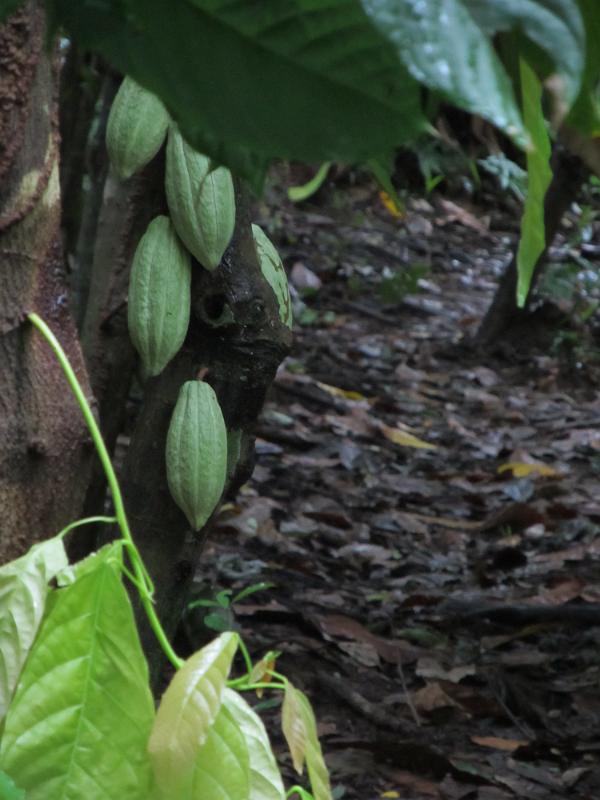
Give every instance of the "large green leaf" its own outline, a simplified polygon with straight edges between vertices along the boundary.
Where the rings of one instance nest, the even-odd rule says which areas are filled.
[[[221,697],[238,643],[238,634],[228,632],[223,634],[188,659],[176,673],[162,698],[156,717],[149,743],[149,750],[157,785],[164,792],[168,792],[175,786],[188,782],[197,762],[198,755],[219,712],[221,705]]]
[[[525,61],[521,60],[520,67],[523,114],[533,146],[527,154],[527,170],[528,180],[527,195],[521,225],[521,234],[517,254],[518,283],[517,300],[520,307],[525,304],[536,262],[545,248],[544,198],[552,177],[552,172],[550,167],[551,145],[543,114],[541,101],[542,89],[539,80]]]
[[[4,718],[18,679],[32,645],[44,612],[49,580],[68,564],[62,540],[50,539],[34,546],[26,555],[0,568],[0,720]]]
[[[585,44],[584,28],[575,0],[432,0],[361,0],[364,7],[379,29],[397,48],[400,57],[418,81],[439,92],[454,104],[489,120],[517,140],[524,140],[524,130],[508,77],[492,47],[491,36],[496,32],[518,27],[549,55],[566,83],[565,101],[569,104],[574,100],[581,82]]]
[[[256,178],[270,157],[289,157],[309,161],[332,160],[363,160],[390,152],[394,146],[414,136],[423,127],[418,86],[398,60],[394,48],[375,30],[357,0],[268,0],[258,3],[242,3],[234,0],[137,0],[48,0],[56,24],[64,24],[81,45],[99,51],[111,64],[160,96],[191,145],[244,175]]]
[[[230,689],[225,689],[223,693],[223,705],[235,720],[241,730],[248,749],[249,759],[250,787],[247,800],[284,800],[285,792],[282,780],[270,743],[267,733],[261,719],[244,699],[236,692]]]
[[[29,657],[7,716],[0,752],[0,765],[27,793],[28,800],[141,800],[146,800],[150,773],[146,747],[154,715],[154,704],[149,690],[147,666],[141,649],[128,596],[122,584],[119,566],[115,564],[113,549],[108,549],[104,560],[99,560],[95,569],[86,572],[72,584],[53,593],[53,602]]]

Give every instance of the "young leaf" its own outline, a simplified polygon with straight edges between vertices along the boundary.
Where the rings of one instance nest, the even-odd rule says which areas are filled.
[[[302,774],[306,753],[308,733],[306,728],[299,692],[289,681],[286,686],[282,708],[282,730],[292,757],[293,766],[298,774]]]
[[[238,643],[238,634],[228,632],[223,634],[189,658],[176,673],[164,694],[157,712],[148,747],[157,784],[161,790],[167,792],[174,786],[191,779],[199,753],[218,714],[221,704],[221,697]]]
[[[296,689],[307,739],[306,744],[306,763],[313,795],[316,800],[332,800],[331,790],[328,771],[322,753],[320,742],[318,736],[315,716],[310,702],[304,693]]]
[[[262,721],[246,701],[237,692],[226,688],[223,693],[223,704],[238,724],[248,748],[249,758],[250,790],[247,800],[284,800],[285,794],[282,779],[273,754],[268,736]]]
[[[154,715],[154,705],[148,685],[148,671],[139,641],[130,604],[115,557],[119,547],[106,549],[106,557],[70,585],[53,593],[53,604],[43,623],[20,680],[16,694],[8,712],[0,752],[0,765],[27,793],[28,800],[61,800],[84,797],[88,800],[146,800],[150,773],[146,747]]]
[[[551,145],[542,110],[542,87],[535,74],[525,61],[521,58],[520,69],[524,118],[534,149],[527,153],[528,190],[521,225],[521,234],[517,254],[518,285],[517,292],[518,307],[524,307],[535,265],[545,247],[544,198],[552,177],[552,172],[550,167]]]
[[[4,718],[18,679],[35,637],[44,612],[49,580],[68,564],[62,540],[50,539],[32,547],[26,555],[0,568],[0,720]]]

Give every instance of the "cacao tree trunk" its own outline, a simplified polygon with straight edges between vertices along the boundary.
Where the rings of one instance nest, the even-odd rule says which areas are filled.
[[[557,233],[562,217],[576,197],[588,171],[579,157],[557,147],[553,160],[553,176],[545,197],[544,214],[545,236],[546,246],[535,264],[527,304],[522,310],[516,306],[516,296],[518,276],[515,252],[499,283],[496,293],[476,335],[476,344],[487,347],[499,341],[510,328],[525,319],[529,312],[529,302],[536,284],[543,270],[549,249]]]
[[[198,534],[192,533],[184,515],[171,498],[166,481],[165,448],[167,431],[180,388],[185,381],[201,376],[216,390],[228,430],[243,430],[241,457],[230,485],[232,492],[252,473],[254,444],[252,430],[278,366],[291,344],[291,330],[281,323],[275,294],[263,278],[255,253],[250,223],[248,196],[238,186],[236,232],[219,268],[213,274],[194,264],[192,288],[192,311],[189,330],[183,348],[162,373],[147,383],[143,405],[127,455],[122,482],[127,510],[134,536],[157,588],[157,610],[168,634],[172,636],[180,619],[190,583],[196,568],[210,523]],[[162,663],[160,654],[149,628],[142,626],[142,637],[155,677]]]
[[[48,346],[26,321],[27,312],[36,311],[52,328],[65,349],[85,390],[89,391],[74,323],[69,312],[65,273],[61,250],[57,102],[58,59],[47,55],[44,16],[38,3],[29,2],[0,26],[0,442],[0,514],[0,562],[17,556],[34,542],[56,532],[79,515],[88,480],[92,448],[78,408],[69,391],[62,372]]]

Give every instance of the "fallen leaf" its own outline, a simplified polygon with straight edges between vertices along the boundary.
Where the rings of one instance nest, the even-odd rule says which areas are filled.
[[[530,743],[525,740],[505,739],[497,737],[487,737],[471,736],[471,741],[481,746],[504,751],[512,752],[522,746],[528,745]]]
[[[511,470],[515,478],[527,477],[533,475],[548,477],[557,477],[561,474],[553,468],[540,462],[534,462],[530,463],[522,462],[508,462],[497,468],[498,475]]]
[[[387,439],[398,445],[421,449],[437,449],[436,445],[427,442],[405,431],[382,424],[381,429],[382,432]]]
[[[316,382],[316,385],[331,396],[354,401],[367,401],[368,399],[362,394],[356,391],[350,390],[346,390],[321,382]]]

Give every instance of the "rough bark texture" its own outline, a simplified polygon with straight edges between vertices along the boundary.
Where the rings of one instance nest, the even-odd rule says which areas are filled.
[[[33,542],[50,535],[78,516],[88,479],[91,445],[77,406],[69,391],[63,374],[47,344],[26,321],[26,313],[35,310],[47,321],[65,348],[85,391],[87,384],[74,324],[69,314],[60,241],[60,203],[56,87],[57,64],[49,58],[44,45],[44,17],[37,3],[28,3],[0,28],[0,442],[0,510],[3,516],[0,537],[0,560],[5,561],[23,552]]]
[[[252,429],[279,364],[289,349],[291,338],[290,330],[280,323],[275,295],[263,278],[255,255],[247,202],[239,192],[236,232],[220,267],[212,274],[195,264],[192,291],[192,317],[187,338],[182,350],[160,375],[147,384],[143,407],[130,445],[124,470],[123,483],[127,509],[134,534],[150,573],[157,586],[157,610],[168,634],[172,635],[180,618],[190,581],[196,568],[209,523],[200,534],[191,534],[186,518],[170,497],[166,479],[165,440],[173,408],[183,382],[202,375],[216,390],[228,429],[243,429],[246,443],[233,482],[239,484],[252,470]],[[162,660],[148,629],[142,631],[144,643],[155,672]]]
[[[552,243],[558,230],[562,217],[576,197],[578,191],[587,173],[587,169],[578,157],[558,148],[553,159],[553,176],[545,198],[544,215],[546,238],[546,246],[535,265],[532,277],[528,302],[522,310],[516,306],[516,295],[518,276],[515,252],[501,279],[493,300],[480,326],[476,339],[477,344],[484,347],[494,344],[512,327],[524,321],[529,313],[529,301],[545,264],[548,250]]]

